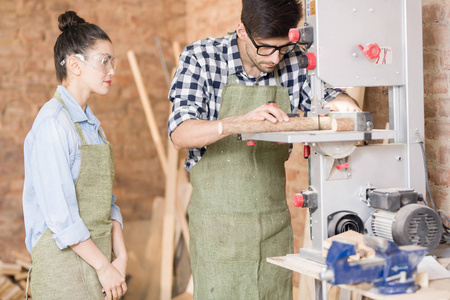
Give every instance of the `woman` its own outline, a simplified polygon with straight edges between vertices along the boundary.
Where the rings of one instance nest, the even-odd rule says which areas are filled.
[[[122,231],[122,218],[119,208],[114,204],[115,200],[112,190],[114,175],[114,163],[112,149],[97,119],[87,104],[92,93],[103,95],[108,93],[114,73],[115,62],[112,44],[106,33],[96,25],[86,22],[73,11],[68,11],[58,17],[60,33],[54,47],[54,56],[57,78],[62,84],[57,87],[54,97],[42,107],[24,143],[25,175],[23,202],[27,249],[31,252],[33,263],[32,269],[31,288],[33,299],[118,299],[125,294],[127,287],[125,280],[127,257]]]

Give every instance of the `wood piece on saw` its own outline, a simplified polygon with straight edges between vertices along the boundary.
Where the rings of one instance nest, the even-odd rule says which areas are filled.
[[[336,118],[331,120],[331,127],[332,131],[353,131],[354,129],[354,123],[353,119],[349,118]]]
[[[262,121],[256,120],[248,120],[234,121],[231,119],[224,119],[219,122],[218,130],[219,134],[259,133],[266,132],[296,131],[323,130],[331,130],[331,117],[295,117],[286,122],[281,122],[273,123],[266,120]]]

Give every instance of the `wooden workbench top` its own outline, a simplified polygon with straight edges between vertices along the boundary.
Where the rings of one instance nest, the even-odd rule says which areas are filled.
[[[413,294],[383,295],[372,291],[372,285],[369,283],[365,283],[350,285],[339,285],[339,287],[347,290],[354,291],[364,296],[377,300],[425,300],[450,300],[450,278],[430,281],[428,287],[422,288]],[[304,258],[297,254],[291,254],[283,257],[275,257],[267,258],[267,261],[271,263],[285,268],[314,278],[319,280],[319,275],[325,266],[316,262]],[[439,262],[445,266],[450,263],[450,259],[440,259]]]

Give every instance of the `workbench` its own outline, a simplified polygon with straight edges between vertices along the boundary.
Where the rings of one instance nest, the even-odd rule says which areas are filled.
[[[372,291],[372,285],[369,283],[365,283],[350,285],[339,285],[340,288],[354,292],[366,297],[376,300],[425,300],[450,300],[450,278],[445,279],[429,281],[429,286],[422,288],[415,293],[411,294],[383,295]],[[266,258],[268,262],[313,278],[319,280],[319,276],[322,270],[325,266],[316,262],[301,257],[300,254],[288,254],[287,256]],[[450,262],[450,258],[443,259],[437,259],[442,265],[447,266]]]

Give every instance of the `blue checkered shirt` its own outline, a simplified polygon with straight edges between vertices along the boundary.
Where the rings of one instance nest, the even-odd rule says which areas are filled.
[[[180,56],[178,67],[173,79],[169,93],[169,98],[173,105],[172,112],[168,121],[168,132],[170,137],[172,132],[183,122],[190,119],[211,120],[218,120],[223,86],[228,84],[228,74],[236,74],[237,83],[249,86],[276,85],[276,80],[273,73],[266,73],[262,72],[258,78],[248,75],[243,68],[238,49],[236,31],[232,35],[221,38],[209,38],[195,42],[185,48]],[[306,70],[298,67],[298,57],[301,53],[301,49],[297,50],[285,55],[278,67],[279,77],[281,85],[288,88],[292,112],[295,113],[300,108],[302,112],[309,111],[311,106],[310,95],[311,89],[306,74]],[[185,163],[187,171],[198,162],[206,151],[207,147],[190,149]],[[325,89],[325,101],[330,101],[342,92],[341,90]]]

